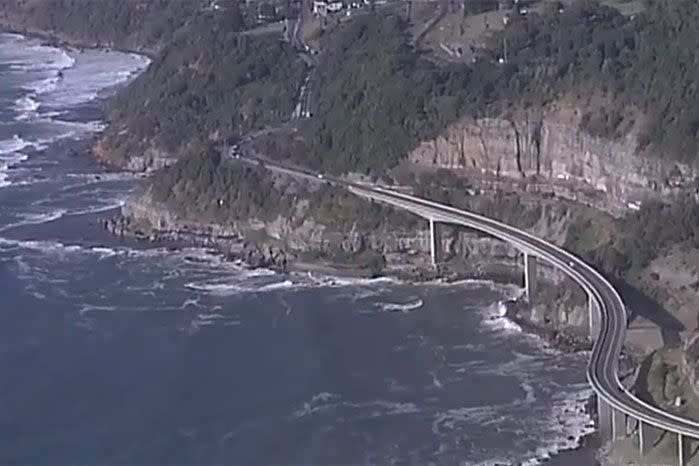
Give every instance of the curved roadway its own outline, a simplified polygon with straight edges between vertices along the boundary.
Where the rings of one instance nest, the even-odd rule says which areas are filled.
[[[512,244],[519,249],[548,261],[564,272],[587,292],[600,311],[599,331],[593,347],[587,370],[587,378],[598,396],[615,409],[651,425],[690,437],[699,438],[699,423],[667,412],[640,399],[624,388],[618,379],[618,361],[624,342],[627,319],[624,303],[614,287],[594,269],[576,256],[548,242],[521,230],[483,216],[409,195],[382,188],[351,185],[350,189],[360,194],[397,205],[413,205],[423,214],[433,213],[434,220],[461,225],[487,233]]]
[[[410,195],[373,185],[354,183],[341,178],[317,174],[311,171],[261,159],[246,154],[242,159],[245,163],[264,164],[267,168],[294,176],[310,179],[343,187],[358,195],[400,207],[436,221],[464,226],[483,232],[510,243],[522,251],[546,260],[565,273],[585,290],[600,312],[599,332],[594,343],[587,369],[587,377],[597,396],[613,408],[635,419],[662,429],[699,439],[699,423],[665,411],[638,398],[623,387],[618,378],[618,362],[624,342],[627,320],[625,305],[617,291],[600,273],[576,256],[546,241],[526,232],[487,217]]]

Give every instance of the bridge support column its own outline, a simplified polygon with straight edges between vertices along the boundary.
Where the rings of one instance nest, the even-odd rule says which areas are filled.
[[[638,423],[638,431],[639,451],[641,458],[659,441],[663,434],[662,430],[653,426],[646,424],[639,420]]]
[[[435,269],[442,259],[442,244],[441,225],[433,219],[429,219],[430,237],[430,246],[431,260],[432,264]]]
[[[621,439],[627,435],[627,422],[626,415],[620,411],[611,408],[612,414],[611,418],[612,422],[612,435],[614,440]]]
[[[597,401],[597,406],[598,424],[600,435],[602,442],[613,440],[614,429],[613,428],[613,415],[612,408],[598,396]]]
[[[597,302],[592,296],[593,295],[588,295],[588,303],[589,323],[589,327],[590,339],[594,341],[598,335],[599,329],[600,318],[600,313]]]
[[[684,443],[682,434],[677,433],[678,447],[678,462],[679,466],[684,466],[684,458],[685,454]]]
[[[536,292],[538,279],[537,278],[537,257],[531,255],[527,253],[524,253],[524,281],[526,297],[528,302],[532,303]]]

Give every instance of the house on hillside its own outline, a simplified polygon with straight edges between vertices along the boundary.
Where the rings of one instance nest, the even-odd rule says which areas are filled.
[[[276,6],[270,3],[262,2],[258,4],[257,18],[258,22],[264,23],[267,22],[272,22],[277,20],[277,11]]]
[[[326,15],[340,12],[345,6],[345,2],[340,0],[314,0],[313,5],[313,14],[320,16],[326,16]]]
[[[332,13],[336,13],[340,11],[344,8],[344,3],[341,1],[331,1],[333,2],[329,2],[327,8],[328,12]]]

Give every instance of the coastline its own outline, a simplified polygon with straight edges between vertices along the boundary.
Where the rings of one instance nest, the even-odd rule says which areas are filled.
[[[53,32],[48,32],[36,29],[29,29],[25,28],[19,29],[0,19],[0,33],[17,34],[30,39],[35,39],[41,41],[43,45],[59,48],[67,51],[76,50],[100,50],[109,52],[112,51],[124,53],[135,54],[145,56],[151,60],[158,54],[155,50],[141,49],[135,49],[106,44],[93,43]]]
[[[288,272],[295,273],[306,273],[310,272],[333,276],[356,277],[362,274],[357,268],[332,266],[315,262],[306,262],[300,261],[291,265]],[[559,340],[568,338],[564,332],[541,328],[530,322],[520,319],[514,314],[506,316],[520,326],[524,332],[537,335],[546,340],[551,339],[550,344],[554,347],[558,345],[566,346],[565,342]],[[582,438],[580,447],[570,450],[564,450],[554,455],[552,459],[546,462],[551,464],[572,465],[572,460],[567,459],[586,455],[587,448],[595,448],[593,439],[589,443],[586,439],[596,436],[592,434]],[[85,49],[104,49],[98,45],[87,45],[56,38],[55,36],[29,33],[18,31],[7,31],[43,40],[47,38],[59,40],[48,45],[65,49],[65,44],[72,48]],[[205,235],[200,235],[203,243],[210,245],[217,245],[216,239]],[[436,278],[427,274],[420,277],[412,277],[411,280],[418,282]],[[454,281],[466,278],[474,278],[483,279],[483,276],[459,276],[452,279]],[[133,53],[144,54],[139,51],[112,49],[107,50],[123,51],[127,53]],[[99,163],[103,170],[109,171],[109,167]],[[569,347],[569,351],[580,351],[583,349],[571,349],[574,345]],[[150,242],[160,244],[160,239]],[[588,460],[578,464],[590,464]],[[139,239],[151,241],[149,237]],[[244,245],[239,238],[237,244]],[[236,241],[232,237],[230,241]],[[263,267],[263,264],[256,267]],[[203,245],[199,243],[192,244]]]
[[[437,274],[415,266],[412,273],[381,273],[373,276],[360,268],[323,261],[301,261],[290,261],[285,269],[271,267],[275,272],[295,275],[318,274],[330,279],[385,278],[416,284],[438,281],[457,286],[459,281],[470,280],[479,280],[490,281],[497,285],[516,285],[515,275],[519,272],[510,266],[508,271],[495,271],[485,274],[458,274],[448,275],[448,270],[443,269]],[[114,231],[114,217],[100,220],[101,226],[112,234],[133,239],[139,242],[174,248],[187,246],[212,247],[227,260],[243,263],[252,269],[261,268],[270,268],[270,263],[261,263],[248,261],[243,251],[249,250],[250,243],[239,237],[219,237],[198,233],[178,231],[139,232],[124,228]],[[503,317],[516,325],[522,333],[538,337],[544,344],[544,348],[567,353],[589,352],[592,342],[583,333],[564,329],[554,329],[539,325],[523,317],[518,311],[527,305],[522,296],[502,303],[505,308]],[[554,466],[596,466],[600,464],[597,455],[601,445],[597,430],[576,438],[577,446],[559,451],[546,458],[531,458],[532,464],[550,464]],[[590,419],[595,419],[595,394],[584,402],[584,411]],[[253,248],[264,250],[264,246],[253,246]],[[580,415],[574,411],[568,414],[573,416]],[[231,255],[230,250],[238,251]],[[572,435],[567,441],[573,441]],[[409,263],[410,258],[404,255]]]

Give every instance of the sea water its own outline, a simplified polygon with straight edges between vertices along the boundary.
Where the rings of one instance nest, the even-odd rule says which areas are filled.
[[[0,372],[0,463],[35,464],[416,464],[534,464],[563,449],[573,448],[593,426],[583,407],[590,393],[584,378],[586,354],[566,355],[550,350],[503,317],[502,301],[520,293],[518,288],[473,281],[450,285],[436,283],[417,285],[387,279],[349,280],[326,277],[280,275],[266,270],[248,270],[200,247],[172,250],[120,241],[99,229],[98,220],[121,206],[139,180],[127,173],[104,173],[87,157],[88,140],[102,129],[100,103],[148,65],[146,58],[117,52],[60,50],[17,35],[0,34]]]

